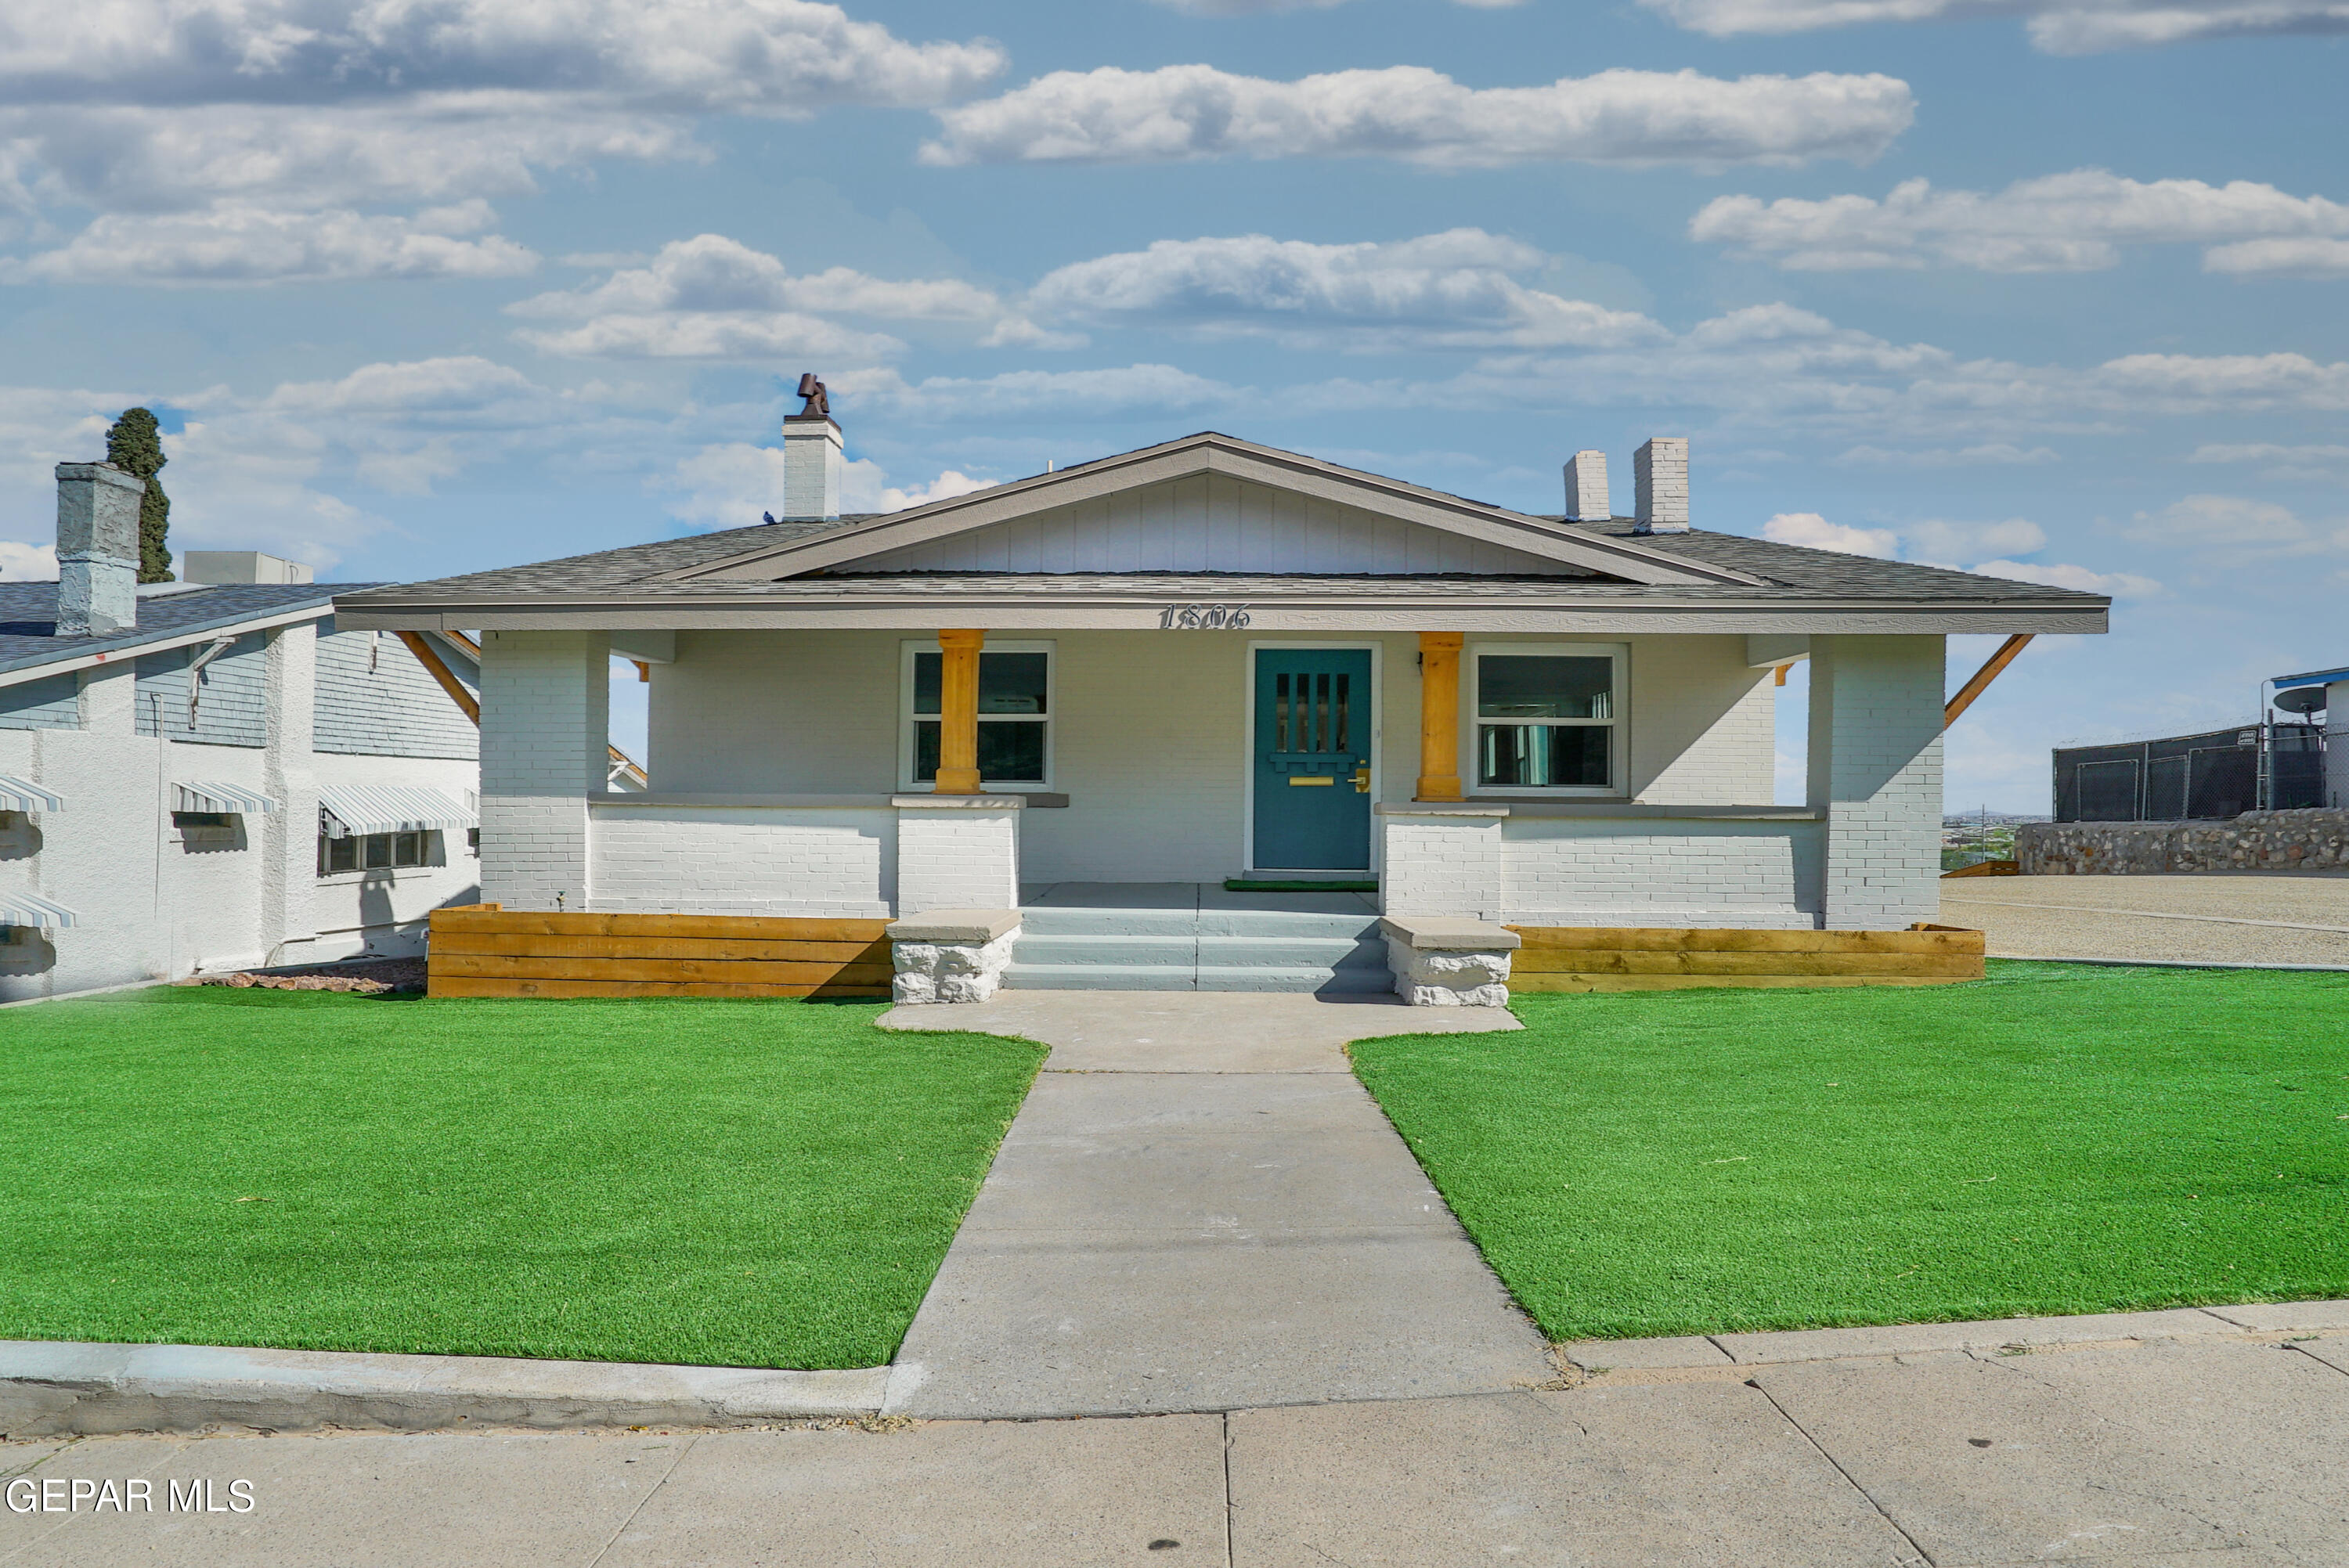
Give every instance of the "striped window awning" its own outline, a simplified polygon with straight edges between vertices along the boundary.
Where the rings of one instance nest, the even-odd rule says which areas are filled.
[[[26,780],[11,776],[0,775],[0,810],[26,811],[58,811],[64,809],[62,798]]]
[[[78,913],[66,906],[37,895],[23,892],[0,893],[0,925],[53,928],[69,928],[81,923]]]
[[[270,814],[279,810],[276,799],[239,785],[212,781],[182,781],[173,784],[173,811],[180,812],[226,814]]]
[[[321,829],[327,838],[338,838],[405,831],[471,829],[478,826],[478,814],[438,789],[411,787],[336,787],[320,790]]]

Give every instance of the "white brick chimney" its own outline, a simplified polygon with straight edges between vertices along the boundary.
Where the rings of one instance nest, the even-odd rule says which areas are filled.
[[[136,627],[140,510],[146,481],[105,463],[61,463],[57,466],[57,551],[59,578],[55,633],[61,636],[109,634]]]
[[[1637,532],[1645,533],[1686,531],[1690,526],[1688,455],[1687,438],[1655,437],[1641,445],[1634,453]]]
[[[1581,450],[1565,465],[1566,519],[1574,521],[1606,521],[1612,516],[1605,452],[1596,450]]]
[[[843,436],[839,427],[825,414],[786,417],[782,424],[784,449],[784,495],[780,521],[834,521],[840,516],[840,500],[844,462]]]

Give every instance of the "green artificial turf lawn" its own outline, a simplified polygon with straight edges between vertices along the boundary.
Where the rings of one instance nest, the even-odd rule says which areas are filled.
[[[1503,1280],[1554,1340],[1942,1320],[2349,1295],[2349,975],[2125,969],[1992,962],[1988,982],[1943,987],[1732,990],[1520,997],[1523,1033],[1393,1037],[1354,1046],[1356,1068]]]
[[[816,1368],[877,1366],[893,1355],[1041,1060],[1042,1047],[974,1034],[890,1034],[871,1026],[885,1006],[676,1000],[532,1001],[378,999],[327,994],[184,987],[26,1008],[5,1016],[7,1066],[0,1099],[0,1338],[210,1344]]]

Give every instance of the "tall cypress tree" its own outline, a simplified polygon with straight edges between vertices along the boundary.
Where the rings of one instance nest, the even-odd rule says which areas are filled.
[[[167,461],[156,417],[143,406],[125,410],[108,432],[107,451],[109,463],[142,480],[146,485],[140,509],[139,583],[146,583],[174,581],[167,540],[170,503],[157,476]]]

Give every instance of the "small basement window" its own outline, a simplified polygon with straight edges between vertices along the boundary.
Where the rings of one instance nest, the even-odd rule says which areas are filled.
[[[1623,654],[1619,645],[1519,645],[1477,648],[1473,662],[1475,778],[1478,789],[1565,794],[1603,794],[1619,789],[1623,748],[1619,729]]]
[[[436,863],[435,846],[431,841],[439,833],[420,830],[332,838],[322,834],[319,839],[318,873],[321,877],[348,872],[427,866]]]
[[[1048,788],[1051,761],[1052,646],[1050,643],[1013,642],[985,646],[979,654],[978,762],[983,788],[1033,790]],[[937,648],[908,642],[903,666],[905,730],[902,739],[901,778],[910,786],[934,785],[939,763],[942,655]]]

